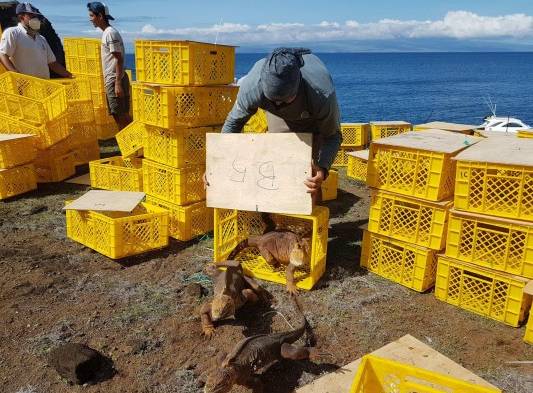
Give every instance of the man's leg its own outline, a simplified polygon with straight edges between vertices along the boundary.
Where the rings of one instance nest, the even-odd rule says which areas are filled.
[[[121,130],[131,123],[132,119],[129,112],[130,110],[130,85],[128,76],[125,74],[121,82],[123,88],[124,96],[122,97],[117,97],[115,93],[114,86],[112,85],[106,88],[107,92],[107,97],[109,112],[113,117],[118,126],[119,130]]]

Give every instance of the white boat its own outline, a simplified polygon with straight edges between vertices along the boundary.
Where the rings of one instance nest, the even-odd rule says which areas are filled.
[[[484,119],[484,123],[479,126],[478,125],[478,129],[489,131],[500,132],[515,133],[519,130],[530,129],[531,127],[519,119],[512,117],[499,117],[495,115],[491,115]]]

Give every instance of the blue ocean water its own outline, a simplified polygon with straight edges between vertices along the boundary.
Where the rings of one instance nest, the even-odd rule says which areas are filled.
[[[497,114],[501,116],[515,116],[533,126],[533,53],[328,53],[318,55],[325,63],[333,77],[341,110],[342,122],[384,120],[406,120],[415,124],[437,120],[480,125],[483,117],[490,113],[485,101],[488,96],[497,104]],[[237,54],[236,69],[237,78],[246,74],[254,63],[265,54]],[[133,55],[127,57],[127,68],[134,68]]]

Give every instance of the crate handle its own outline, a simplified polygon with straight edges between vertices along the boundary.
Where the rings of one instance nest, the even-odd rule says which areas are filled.
[[[510,232],[510,228],[506,228],[490,224],[480,222],[479,221],[477,225],[479,229],[480,228],[492,231],[492,232],[496,232],[509,234]]]
[[[155,91],[154,93],[154,90],[150,89],[145,89],[147,88],[143,89],[143,93],[146,95],[154,95]]]
[[[164,47],[160,47],[158,48],[154,48],[154,51],[157,51],[161,53],[168,53],[169,51],[169,49]]]
[[[208,53],[211,55],[217,55],[218,53],[218,51],[214,50],[212,50]]]
[[[494,281],[489,277],[485,276],[481,274],[465,270],[463,270],[463,275],[468,276],[482,280],[489,282],[490,282]]]
[[[397,204],[397,206],[399,206],[413,209],[414,210],[419,210],[420,207],[424,207],[422,206],[417,204],[404,201],[399,201],[398,199]]]

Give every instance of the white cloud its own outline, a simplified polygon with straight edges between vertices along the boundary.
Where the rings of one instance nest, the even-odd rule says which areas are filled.
[[[236,44],[257,44],[306,42],[336,40],[376,40],[402,38],[443,38],[465,39],[488,38],[520,38],[533,37],[533,16],[522,14],[514,14],[494,17],[490,16],[483,16],[467,11],[452,11],[447,13],[442,20],[430,21],[384,19],[376,22],[366,23],[361,23],[355,20],[347,20],[343,22],[329,21],[323,21],[317,24],[287,23],[270,23],[253,26],[246,24],[226,23],[205,27],[194,27],[167,29],[158,28],[151,24],[145,25],[139,32],[124,32],[124,36],[131,39],[145,37],[173,38],[208,40]]]

